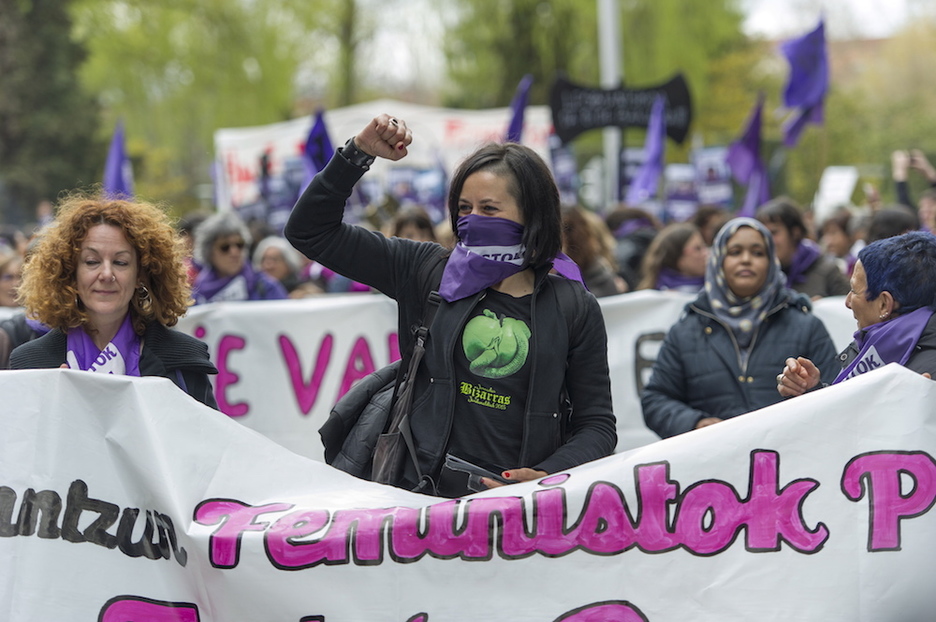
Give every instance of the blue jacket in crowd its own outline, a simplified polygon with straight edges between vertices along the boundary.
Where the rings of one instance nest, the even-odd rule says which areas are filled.
[[[643,415],[647,426],[663,438],[693,430],[698,421],[707,417],[729,418],[759,409],[783,400],[777,390],[777,375],[783,372],[785,358],[803,356],[813,361],[819,368],[823,378],[834,378],[840,368],[833,342],[822,322],[811,313],[808,297],[789,290],[782,290],[751,341],[748,363],[744,364],[734,335],[715,317],[705,292],[686,307],[681,318],[667,333],[642,398]]]

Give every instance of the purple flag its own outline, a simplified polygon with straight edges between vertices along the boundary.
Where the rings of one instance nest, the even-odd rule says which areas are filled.
[[[323,169],[334,154],[334,149],[330,140],[324,120],[324,112],[321,108],[317,110],[315,119],[307,138],[303,155],[303,160],[307,174],[303,188],[308,185],[314,175]]]
[[[665,144],[665,98],[661,95],[657,95],[652,107],[648,125],[644,149],[645,160],[628,187],[625,201],[628,205],[636,206],[657,195],[658,179],[663,171]]]
[[[123,123],[119,120],[114,131],[105,166],[103,180],[103,193],[110,198],[133,198],[133,182],[132,165],[125,152]]]
[[[784,105],[795,110],[783,127],[784,144],[789,147],[794,146],[807,122],[821,124],[824,119],[823,109],[825,96],[829,85],[829,71],[823,21],[820,19],[818,26],[812,31],[801,37],[783,43],[779,48],[790,64],[791,69],[789,79],[784,91]]]
[[[738,183],[747,186],[747,192],[744,203],[737,216],[753,217],[757,208],[770,199],[769,185],[766,167],[761,157],[761,139],[762,113],[764,98],[761,94],[749,118],[745,129],[741,137],[730,145],[726,158],[726,162],[731,170],[733,176]]]
[[[513,142],[520,143],[522,135],[525,109],[526,108],[529,91],[533,81],[533,74],[526,74],[519,83],[510,107],[512,111],[512,117],[505,136],[505,142]]]

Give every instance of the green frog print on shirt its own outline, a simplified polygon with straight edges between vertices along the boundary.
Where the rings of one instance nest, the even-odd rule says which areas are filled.
[[[525,322],[508,317],[498,318],[493,311],[485,309],[482,315],[476,316],[467,323],[463,332],[462,345],[469,362],[469,368],[473,373],[486,378],[502,378],[511,375],[519,370],[526,361],[529,352],[531,331]]]

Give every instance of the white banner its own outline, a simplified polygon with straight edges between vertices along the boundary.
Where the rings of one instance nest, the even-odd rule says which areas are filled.
[[[0,617],[7,622],[94,620],[101,622],[458,622],[469,620],[656,622],[932,620],[936,604],[930,568],[936,552],[936,411],[936,383],[891,364],[854,379],[766,409],[545,478],[455,500],[440,500],[358,480],[286,449],[189,398],[165,379],[105,376],[70,370],[11,371],[0,374]]]
[[[502,141],[512,114],[510,108],[478,110],[453,109],[413,104],[395,100],[381,99],[323,112],[324,120],[334,147],[338,148],[380,114],[387,113],[404,119],[413,132],[414,138],[407,157],[397,164],[379,158],[372,168],[372,175],[382,177],[390,167],[434,168],[440,159],[450,175],[462,159],[485,142]],[[298,158],[306,141],[315,117],[309,116],[289,121],[261,126],[222,129],[214,132],[215,156],[219,166],[216,182],[218,207],[222,210],[257,202],[259,198],[260,159],[265,153],[268,158],[272,177],[282,176],[290,158]],[[550,162],[548,139],[553,126],[549,106],[529,106],[525,109],[523,143],[538,152],[546,162]]]
[[[349,295],[301,300],[221,303],[193,307],[178,328],[207,342],[220,374],[212,379],[221,411],[297,453],[320,460],[324,456],[318,431],[334,404],[356,380],[399,357],[396,332],[396,303],[381,295]],[[659,440],[644,424],[638,395],[646,381],[664,335],[693,296],[670,292],[644,291],[599,299],[608,332],[608,344],[613,403],[618,422],[618,452]],[[849,342],[856,323],[840,297],[817,301],[814,312],[823,320],[840,350]]]

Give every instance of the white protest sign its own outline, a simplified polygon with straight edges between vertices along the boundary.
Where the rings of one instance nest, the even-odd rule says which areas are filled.
[[[379,158],[372,168],[372,174],[382,178],[388,169],[399,166],[433,168],[441,160],[450,175],[462,159],[485,142],[503,140],[513,112],[507,107],[482,110],[455,109],[421,105],[389,99],[380,99],[373,101],[325,111],[323,116],[333,147],[338,148],[367,125],[375,117],[384,113],[403,118],[414,134],[406,159],[396,164]],[[288,121],[261,126],[221,129],[216,131],[214,138],[216,160],[219,164],[216,182],[219,209],[225,210],[259,200],[260,157],[267,154],[273,176],[282,176],[288,160],[299,156],[314,120],[313,115]],[[529,106],[525,109],[523,143],[536,151],[545,161],[550,162],[549,137],[552,130],[552,117],[548,106]]]
[[[936,604],[930,569],[936,550],[936,383],[891,364],[844,383],[703,429],[529,482],[453,500],[426,497],[356,479],[291,452],[193,400],[164,379],[98,375],[69,370],[31,370],[0,373],[0,423],[0,610],[5,621],[96,620],[103,622],[284,622],[521,620],[551,622],[630,622],[788,620],[930,620]]]

